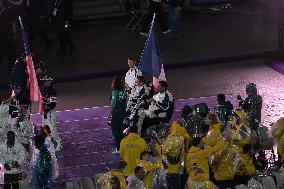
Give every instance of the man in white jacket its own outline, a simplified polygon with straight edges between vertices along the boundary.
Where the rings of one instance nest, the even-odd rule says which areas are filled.
[[[8,102],[4,102],[1,97],[0,95],[0,143],[4,142],[4,138],[6,137],[7,128],[9,128],[10,127],[11,119],[9,112],[9,104]]]
[[[27,154],[24,148],[20,143],[15,140],[15,134],[12,130],[7,133],[7,141],[4,142],[0,147],[0,161],[4,166],[4,188],[11,189],[18,189],[19,187],[18,181],[22,179],[22,173],[21,166],[20,166],[27,158]]]

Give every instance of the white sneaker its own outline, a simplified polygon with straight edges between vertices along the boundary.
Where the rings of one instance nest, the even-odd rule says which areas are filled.
[[[56,152],[63,150],[63,146],[61,141],[56,143],[58,144],[57,145],[55,151],[58,151]]]
[[[148,34],[145,32],[141,32],[138,34],[148,37]]]
[[[169,29],[168,30],[161,32],[164,34],[166,34],[172,31]]]
[[[113,151],[112,149],[112,154],[115,155],[119,155],[119,152],[116,147]]]

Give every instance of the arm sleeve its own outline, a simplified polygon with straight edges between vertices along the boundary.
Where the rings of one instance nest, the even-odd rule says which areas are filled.
[[[111,106],[114,107],[117,105],[117,91],[112,91],[111,102]]]
[[[283,133],[284,122],[284,118],[281,119],[277,121],[272,132],[272,136],[275,138],[276,138],[280,137]]]
[[[203,152],[205,152],[205,156],[209,157],[224,147],[224,146],[228,143],[223,140],[222,140],[214,146],[212,147],[210,147]]]
[[[18,159],[18,163],[21,164],[25,161],[27,157],[27,153],[23,146],[20,144],[19,146]]]

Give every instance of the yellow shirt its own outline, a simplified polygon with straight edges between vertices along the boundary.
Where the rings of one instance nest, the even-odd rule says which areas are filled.
[[[140,155],[143,151],[147,151],[148,147],[144,139],[142,138],[138,135],[134,133],[130,133],[126,138],[122,139],[121,143],[120,144],[120,150],[119,152],[124,161],[127,162],[127,166],[125,170],[124,175],[127,176],[131,175],[133,173],[135,168],[137,164],[136,161],[140,159]]]
[[[277,153],[282,156],[282,159],[284,159],[284,151],[283,147],[284,141],[284,118],[280,118],[276,123],[274,128],[272,132],[273,137],[278,139]]]

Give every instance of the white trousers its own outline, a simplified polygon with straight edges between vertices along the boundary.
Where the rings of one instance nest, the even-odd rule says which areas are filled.
[[[50,127],[51,135],[56,142],[61,142],[61,139],[58,133],[56,126],[56,114],[55,110],[51,110],[47,115],[47,116],[46,120],[43,115],[42,120],[42,124],[43,126],[48,125]]]
[[[141,110],[138,111],[138,115],[139,117],[137,123],[138,130],[138,134],[141,135],[142,128],[143,122],[146,116],[150,118],[153,118],[157,116],[154,114],[154,111],[141,109]]]

